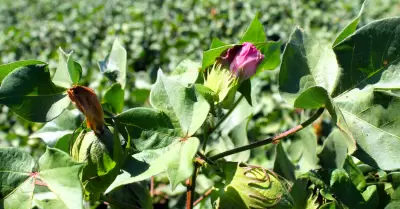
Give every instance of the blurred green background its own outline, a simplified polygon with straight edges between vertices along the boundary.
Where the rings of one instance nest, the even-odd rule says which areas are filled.
[[[160,68],[167,71],[174,68],[181,60],[190,59],[200,62],[203,49],[207,50],[214,36],[225,42],[236,43],[256,13],[260,11],[260,18],[265,27],[268,38],[275,41],[280,40],[284,44],[293,28],[298,25],[322,42],[331,42],[336,34],[353,18],[358,14],[363,0],[270,0],[266,1],[256,0],[251,1],[241,0],[220,1],[216,0],[139,0],[135,1],[125,0],[72,0],[68,1],[54,0],[1,0],[0,5],[0,62],[5,63],[26,59],[38,59],[49,63],[53,71],[58,61],[58,47],[62,47],[65,51],[74,51],[73,59],[83,65],[83,84],[98,90],[100,98],[107,85],[107,79],[99,73],[98,61],[103,60],[111,48],[112,43],[117,36],[128,52],[128,89],[126,93],[126,107],[145,105],[150,84],[154,81],[155,71]],[[277,92],[276,71],[261,74],[262,84],[259,110],[249,127],[250,141],[284,129],[290,126],[296,114],[284,105]],[[43,125],[30,123],[11,113],[6,106],[1,106],[0,111],[0,146],[20,146],[35,154],[41,154],[45,145],[38,139],[28,139],[29,135]],[[374,0],[367,3],[361,25],[376,19],[395,15],[400,9],[399,0]]]

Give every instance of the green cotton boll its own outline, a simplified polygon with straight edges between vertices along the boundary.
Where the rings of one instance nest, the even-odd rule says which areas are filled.
[[[104,192],[105,190],[112,182],[118,174],[118,169],[116,169],[116,163],[113,159],[112,152],[113,154],[113,149],[112,145],[113,139],[113,135],[110,130],[106,129],[100,137],[96,136],[94,132],[86,132],[82,131],[75,142],[72,149],[72,153],[73,159],[79,162],[87,163],[83,169],[82,174],[82,181],[87,192],[92,193]]]
[[[277,209],[289,209],[293,207],[293,201],[290,195],[286,184],[277,175],[272,173],[265,169],[261,168],[233,162],[221,163],[225,183],[220,185],[216,185],[211,195],[211,197],[214,208],[223,209],[228,209],[232,208],[239,209],[249,209],[247,208],[258,209],[272,208]]]

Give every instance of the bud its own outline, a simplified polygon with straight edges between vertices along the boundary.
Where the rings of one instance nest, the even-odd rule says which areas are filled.
[[[259,65],[264,59],[264,55],[252,44],[248,42],[246,42],[239,46],[235,46],[227,51],[225,55],[221,57],[221,61],[229,65],[230,70],[232,74],[236,75],[242,81],[247,79],[254,75]]]
[[[113,159],[113,135],[109,129],[105,129],[103,134],[101,136],[97,136],[94,132],[88,132],[82,131],[75,141],[72,148],[71,154],[74,160],[86,163],[86,165],[83,169],[82,174],[82,181],[86,190],[90,193],[104,192],[107,188],[112,182],[119,173],[119,169],[116,169],[116,163]]]
[[[221,64],[214,64],[214,66],[210,69],[209,69],[206,80],[205,79],[204,86],[205,86],[209,88],[213,91],[215,96],[214,100],[218,103],[223,101],[233,87],[234,88],[237,84],[237,79],[227,70],[221,67]]]
[[[67,90],[68,95],[71,100],[80,111],[86,116],[87,126],[93,130],[97,135],[101,135],[104,130],[104,119],[103,110],[99,101],[98,100],[96,95],[94,91],[87,87],[77,85]]]
[[[272,208],[289,209],[293,207],[292,203],[293,201],[286,186],[285,182],[279,179],[278,175],[261,167],[252,166],[233,162],[225,162],[221,164],[223,171],[225,183],[214,189],[211,196],[214,208],[223,209],[233,208],[238,209],[246,209],[250,208],[259,209]]]

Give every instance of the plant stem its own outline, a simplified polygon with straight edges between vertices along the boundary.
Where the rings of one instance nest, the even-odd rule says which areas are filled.
[[[154,195],[154,176],[152,176],[150,180],[150,196],[153,197]]]
[[[211,188],[205,192],[204,195],[203,195],[196,200],[193,204],[193,206],[195,206],[199,203],[204,199],[209,196],[212,192],[212,189],[214,188]]]
[[[211,160],[202,153],[199,151],[198,150],[196,154],[202,159],[209,164],[213,165],[214,163],[215,165],[215,162]]]
[[[291,135],[301,130],[311,124],[317,119],[321,116],[325,109],[323,108],[319,108],[315,114],[305,121],[299,125],[295,126],[295,127],[288,130],[273,137],[262,140],[251,144],[235,148],[231,150],[226,151],[213,156],[209,157],[209,160],[215,161],[216,160],[236,153],[252,149],[261,146],[272,143],[277,143],[282,139]]]
[[[244,97],[242,94],[234,104],[232,107],[223,117],[210,131],[209,129],[209,135],[211,135],[214,131],[218,129],[219,127],[229,116],[237,106],[243,98]]]
[[[208,138],[208,132],[207,128],[208,130],[208,125],[206,124],[202,125],[204,126],[203,131],[203,140],[202,151],[205,152],[207,144]]]
[[[187,192],[186,209],[193,209],[193,205],[194,197],[195,187],[196,183],[195,183],[197,175],[197,171],[199,167],[199,164],[197,163],[195,163],[194,170],[192,177],[189,181],[189,183],[187,187]]]

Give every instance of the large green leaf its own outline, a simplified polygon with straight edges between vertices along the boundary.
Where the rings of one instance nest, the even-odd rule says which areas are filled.
[[[140,107],[138,108],[133,108],[122,113],[116,116],[118,123],[122,125],[126,128],[131,139],[131,143],[133,143],[135,148],[140,151],[150,149],[156,149],[165,147],[172,143],[173,141],[178,139],[184,137],[179,130],[181,130],[179,126],[175,128],[170,120],[167,115],[162,112],[157,111],[149,108]]]
[[[59,139],[74,132],[74,130],[78,128],[82,121],[78,110],[65,110],[61,115],[54,120],[47,123],[40,129],[34,133],[29,136],[29,138],[41,138],[47,145],[52,147],[57,143]]]
[[[71,59],[72,51],[68,54],[66,54],[60,47],[59,50],[59,60],[56,72],[55,73],[52,80],[56,85],[66,88],[70,88],[73,84],[77,84],[79,81],[81,77],[82,73],[82,69],[79,63],[75,62]]]
[[[374,91],[373,87],[369,86],[361,90],[355,89],[335,99],[335,101],[343,115],[357,143],[357,150],[354,155],[364,162],[372,166],[387,170],[392,170],[400,168],[400,162],[398,161],[400,154],[397,149],[400,145],[400,129],[398,129],[400,123],[398,113],[400,106],[400,97],[390,93],[381,91]]]
[[[56,149],[48,148],[44,154],[40,158],[38,163],[39,169],[39,177],[48,187],[52,192],[56,194],[59,199],[61,199],[66,206],[71,209],[76,208],[82,208],[83,206],[82,202],[83,198],[82,187],[79,174],[83,166],[83,164],[73,161],[67,154]]]
[[[399,45],[400,39],[400,17],[385,19],[373,22],[361,28],[338,44],[333,47],[338,62],[342,70],[338,85],[333,94],[334,97],[349,91],[355,88],[362,88],[368,84],[379,84],[374,87],[384,89],[396,89],[400,88],[400,80],[398,67],[398,63],[400,59],[400,49]]]
[[[125,49],[120,43],[118,39],[115,39],[110,54],[106,57],[104,61],[100,61],[99,63],[100,69],[101,72],[107,74],[105,75],[111,76],[112,79],[116,81],[121,85],[122,89],[125,89],[126,81],[127,56],[127,53]]]
[[[168,146],[157,150],[147,150],[137,154],[133,155],[133,157],[126,162],[123,168],[123,173],[117,177],[117,178],[107,190],[106,194],[115,188],[123,185],[141,181],[149,178],[154,175],[158,174],[165,171],[171,183],[173,190],[181,182],[185,180],[191,176],[193,171],[193,159],[198,148],[199,144],[199,139],[192,137],[184,141],[175,142]]]
[[[63,112],[67,108],[70,103],[70,99],[66,96],[65,89],[57,86],[51,81],[49,71],[46,65],[27,65],[19,68],[8,74],[1,84],[0,93],[0,103],[9,107],[18,115],[27,120],[35,122],[46,122],[52,120]]]
[[[400,76],[398,68],[400,57],[400,48],[398,44],[400,40],[399,30],[400,18],[390,18],[374,22],[361,28],[333,47],[339,64],[342,69],[342,74],[339,79],[339,84],[333,93],[335,106],[337,107],[339,113],[343,116],[342,120],[346,125],[350,133],[357,142],[358,151],[354,154],[364,162],[372,166],[387,170],[398,169],[400,165],[397,162],[398,154],[394,149],[398,144],[399,133],[396,129],[397,123],[396,109],[398,108],[398,99],[396,95],[388,93],[382,92],[384,90],[391,90],[400,88]]]
[[[205,120],[210,110],[210,106],[204,97],[199,94],[195,89],[194,86],[187,87],[183,85],[178,81],[165,77],[160,69],[158,72],[158,78],[151,91],[150,98],[150,102],[152,106],[165,113],[170,119],[174,127],[180,131],[181,135],[186,137],[191,136],[199,129]]]
[[[20,67],[31,65],[43,64],[47,64],[47,63],[37,60],[21,60],[23,61],[18,61],[1,65],[0,66],[0,83],[2,83],[3,79],[10,73],[14,70],[18,69]]]
[[[2,159],[0,162],[0,205],[4,205],[4,208],[31,208],[32,202],[32,196],[35,185],[34,178],[30,177],[36,168],[36,164],[33,158],[27,153],[22,151],[15,148],[4,148],[0,150],[0,158]]]
[[[290,104],[296,107],[303,107],[302,103],[295,103],[296,99],[304,92],[311,87],[319,86],[325,89],[329,95],[332,93],[336,85],[339,74],[339,70],[333,51],[328,46],[318,43],[313,39],[307,36],[302,29],[296,28],[291,35],[283,53],[282,62],[279,75],[279,88],[281,96]]]
[[[0,156],[2,160],[0,163],[0,191],[0,204],[6,208],[25,208],[30,209],[33,204],[33,194],[36,184],[40,183],[47,186],[63,204],[66,208],[75,209],[83,208],[83,194],[79,174],[84,164],[77,163],[71,160],[69,156],[63,152],[49,147],[44,154],[40,158],[38,163],[27,153],[15,148],[4,148],[0,150]]]

